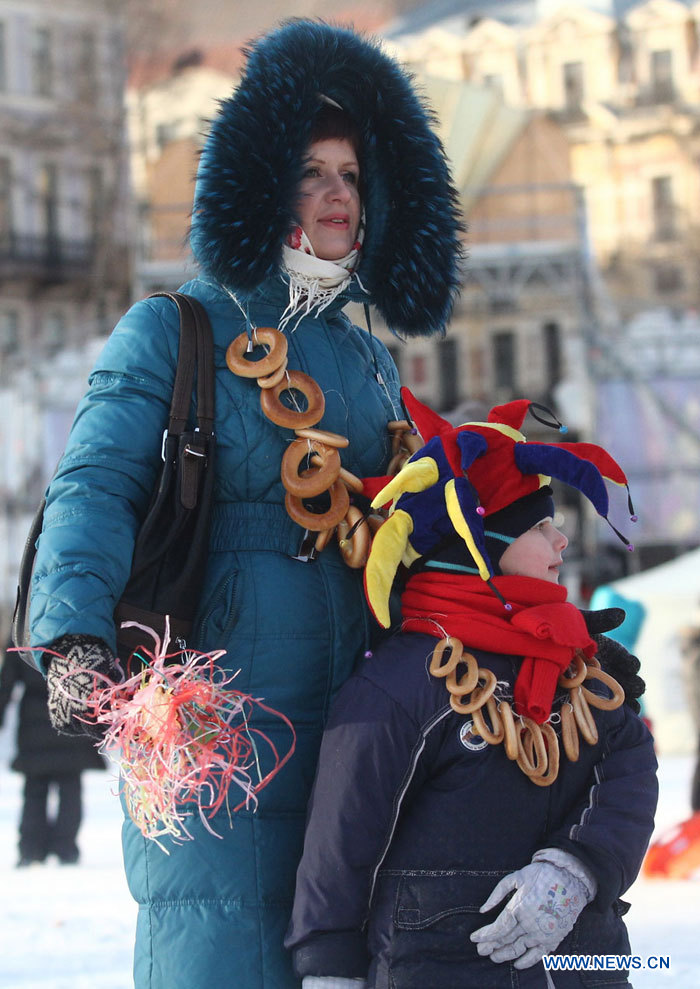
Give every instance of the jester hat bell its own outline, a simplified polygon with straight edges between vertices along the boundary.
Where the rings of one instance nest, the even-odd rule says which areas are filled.
[[[615,460],[601,447],[590,443],[554,443],[528,442],[520,429],[529,410],[538,421],[564,429],[558,421],[548,422],[535,411],[550,411],[523,398],[491,409],[486,422],[471,422],[455,427],[416,399],[406,387],[401,392],[406,407],[425,442],[395,477],[364,479],[365,492],[372,500],[372,507],[389,506],[391,514],[375,535],[365,573],[365,589],[370,606],[382,627],[389,627],[389,594],[399,565],[411,566],[457,536],[463,541],[482,580],[488,581],[499,572],[494,563],[489,518],[497,529],[502,519],[510,517],[511,535],[519,535],[548,514],[546,510],[536,519],[537,507],[546,503],[552,477],[582,492],[630,550],[632,546],[607,519],[609,504],[605,480],[627,488],[630,517],[636,522],[625,474]],[[520,524],[512,528],[514,517]]]

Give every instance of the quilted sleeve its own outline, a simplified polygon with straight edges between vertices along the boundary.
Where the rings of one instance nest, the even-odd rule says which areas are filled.
[[[375,877],[385,856],[407,788],[421,770],[419,759],[425,741],[420,727],[395,699],[364,676],[354,676],[344,685],[335,701],[323,739],[319,765],[310,805],[303,856],[299,867],[292,919],[285,943],[293,952],[295,970],[300,977],[311,975],[365,978],[369,963],[365,928]]]
[[[624,716],[619,724],[607,733],[602,756],[593,769],[589,788],[560,831],[547,837],[547,845],[561,848],[577,856],[594,874],[598,883],[598,892],[594,905],[603,911],[635,881],[653,830],[658,791],[656,775],[657,764],[651,735],[642,720],[627,708],[623,708]]]
[[[90,377],[88,392],[80,403],[59,468],[48,489],[43,530],[39,540],[32,583],[30,616],[32,645],[46,645],[64,634],[84,634],[99,637],[115,650],[114,608],[128,577],[136,534],[146,511],[159,467],[162,436],[167,421],[177,359],[178,323],[176,308],[165,299],[140,301],[125,314],[108,341]]]

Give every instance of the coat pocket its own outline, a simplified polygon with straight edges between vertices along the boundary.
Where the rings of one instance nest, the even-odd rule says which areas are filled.
[[[395,899],[389,963],[389,982],[393,989],[482,989],[514,989],[528,984],[521,980],[521,974],[508,963],[497,964],[478,955],[476,947],[470,940],[471,933],[494,920],[500,909],[481,915],[479,909],[505,872],[450,871],[404,874],[399,880]]]
[[[207,577],[199,615],[196,621],[193,641],[196,648],[221,648],[227,643],[236,624],[238,611],[236,593],[239,572],[234,554],[211,554],[210,561],[211,570]]]

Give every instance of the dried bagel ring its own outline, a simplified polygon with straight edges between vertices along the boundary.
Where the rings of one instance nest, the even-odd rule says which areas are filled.
[[[260,391],[260,399],[262,410],[269,419],[276,424],[291,429],[303,428],[315,425],[323,416],[325,408],[325,399],[319,386],[312,378],[298,371],[294,370],[286,372],[285,379],[272,388]],[[280,396],[286,390],[297,390],[307,399],[307,409],[303,411],[291,409],[281,403]]]
[[[281,480],[287,492],[302,498],[316,496],[329,489],[339,476],[341,465],[338,449],[317,442],[305,439],[297,439],[288,446],[283,456],[281,464]],[[299,468],[303,460],[311,454],[315,454],[313,464],[300,475]]]
[[[580,655],[576,655],[572,661],[572,664],[575,665],[576,671],[572,677],[567,677],[563,672],[558,679],[558,685],[565,688],[570,689],[580,685],[585,678],[587,669],[585,661]]]
[[[516,728],[518,739],[518,755],[516,762],[521,770],[531,778],[544,775],[547,765],[547,756],[541,732],[538,725],[535,730],[532,726],[534,722],[526,725],[525,722],[531,722],[530,718],[522,717]]]
[[[314,548],[316,552],[321,552],[328,544],[334,532],[333,527],[325,530],[320,531],[315,542]]]
[[[346,514],[349,507],[349,496],[347,490],[341,481],[337,480],[329,490],[331,505],[326,512],[317,514],[305,509],[299,497],[287,492],[285,496],[285,507],[291,519],[310,531],[321,532],[335,527]]]
[[[541,777],[545,775],[548,764],[547,753],[541,728],[535,721],[527,717],[522,717],[520,727],[516,730],[518,750],[517,763],[524,773],[530,777]]]
[[[340,472],[339,476],[349,490],[350,491],[357,494],[364,494],[364,486],[362,480],[341,466]]]
[[[322,443],[328,446],[340,449],[345,448],[349,446],[349,439],[341,435],[327,431],[308,427],[310,428],[305,428],[295,429],[295,432],[298,437]]]
[[[248,352],[249,338],[246,332],[241,333],[229,345],[226,352],[226,364],[233,373],[246,378],[257,378],[266,376],[277,371],[287,357],[287,339],[279,330],[269,327],[258,327],[253,332],[254,341],[255,345],[267,345],[271,349],[264,357],[258,360],[247,360],[244,355]]]
[[[430,662],[429,669],[430,673],[439,678],[445,677],[455,670],[463,654],[463,646],[460,640],[451,636],[447,636],[438,642],[433,651]],[[446,649],[450,649],[451,653],[449,659],[442,665],[442,658]]]
[[[370,546],[370,532],[368,527],[364,522],[363,513],[355,506],[351,505],[343,519],[338,523],[337,536],[340,547],[341,554],[346,564],[353,569],[358,569],[364,566],[368,558]],[[354,526],[358,526],[354,530],[352,536],[348,538],[348,533]]]
[[[477,734],[491,745],[499,744],[503,741],[504,735],[504,727],[497,708],[495,698],[491,695],[483,707],[477,709],[472,713],[472,717],[474,729]],[[484,706],[489,716],[491,726],[490,729],[484,717]]]
[[[578,761],[580,751],[579,736],[573,710],[572,704],[568,702],[563,702],[561,709],[561,719],[562,741],[567,758],[572,762]]]
[[[283,380],[286,374],[288,363],[286,356],[281,366],[274,372],[264,377],[257,378],[257,383],[261,389],[265,389],[274,387]]]
[[[408,431],[403,434],[401,439],[403,447],[412,455],[422,448],[425,445],[422,438],[418,432]]]
[[[621,706],[625,698],[624,690],[620,684],[610,675],[605,672],[601,669],[588,669],[586,680],[591,680],[596,679],[602,682],[612,692],[612,696],[608,698],[594,693],[584,686],[580,688],[589,705],[602,710],[613,710]]]
[[[387,468],[387,475],[394,476],[401,470],[410,457],[409,452],[401,451],[393,456]]]
[[[463,714],[471,713],[478,708],[484,705],[488,699],[494,692],[497,684],[497,679],[494,673],[490,670],[479,668],[478,673],[479,680],[485,680],[483,687],[478,687],[471,692],[470,700],[465,703],[459,701],[456,696],[451,693],[450,700],[451,707],[458,713]]]
[[[504,730],[504,749],[507,756],[510,760],[516,760],[518,755],[518,738],[512,709],[508,701],[502,701],[498,706],[499,713]]]
[[[387,423],[387,428],[390,434],[396,433],[401,434],[411,429],[410,423],[405,419],[403,420],[392,420]]]
[[[447,676],[445,684],[447,689],[451,695],[458,698],[465,697],[473,692],[477,686],[480,676],[486,672],[479,669],[477,661],[473,655],[469,653],[465,653],[461,655],[459,662],[467,665],[467,671],[461,676],[459,680],[456,679],[456,670],[452,670]],[[471,703],[467,700],[464,704]],[[472,696],[471,700],[475,700]]]
[[[576,722],[582,738],[590,745],[595,745],[598,740],[598,733],[595,721],[580,686],[570,692]]]
[[[376,534],[379,528],[383,525],[386,520],[384,517],[375,513],[370,513],[367,518],[367,522],[371,531],[372,535]]]
[[[537,785],[542,787],[551,785],[557,779],[559,768],[559,746],[557,736],[554,730],[550,724],[546,723],[539,726],[544,736],[545,741],[547,745],[547,753],[548,767],[546,773],[542,776],[530,776],[531,781]]]

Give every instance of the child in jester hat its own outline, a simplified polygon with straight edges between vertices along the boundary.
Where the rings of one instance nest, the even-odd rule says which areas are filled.
[[[569,954],[616,955],[630,952],[621,897],[636,877],[653,828],[657,791],[652,738],[636,712],[639,683],[632,660],[598,634],[621,620],[620,614],[580,612],[567,598],[558,576],[567,540],[553,522],[552,475],[580,490],[607,519],[608,502],[604,478],[626,486],[625,474],[603,449],[589,444],[527,442],[520,429],[531,403],[522,400],[493,409],[486,422],[453,427],[404,391],[405,401],[426,443],[394,478],[365,482],[375,507],[389,505],[390,516],[376,534],[366,570],[366,594],[379,623],[389,626],[388,599],[399,565],[408,568],[401,599],[403,621],[339,692],[325,732],[287,941],[305,989],[532,989],[584,987],[587,973],[552,967]],[[627,971],[596,971],[596,985],[629,986]],[[610,671],[609,656],[625,682],[624,689]]]

